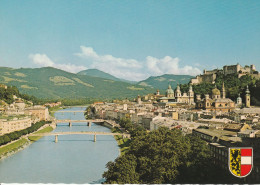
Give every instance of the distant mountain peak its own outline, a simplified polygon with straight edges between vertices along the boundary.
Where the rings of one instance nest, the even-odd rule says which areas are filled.
[[[98,69],[92,68],[94,69],[89,69],[78,72],[77,74],[82,75],[86,75],[96,77],[102,78],[115,81],[118,81],[130,83],[137,83],[135,82],[126,80],[118,78],[110,74],[105,72]]]

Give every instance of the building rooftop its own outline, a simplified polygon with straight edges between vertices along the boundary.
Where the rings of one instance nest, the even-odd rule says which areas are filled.
[[[257,108],[244,108],[236,112],[243,114],[260,114],[260,107],[255,107]]]
[[[210,136],[219,138],[220,140],[236,142],[240,142],[242,141],[240,137],[236,137],[237,135],[237,133],[235,132],[223,130],[211,129],[194,129],[197,131],[205,134]]]

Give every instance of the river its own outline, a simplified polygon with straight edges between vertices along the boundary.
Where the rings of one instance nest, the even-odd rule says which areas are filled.
[[[5,183],[75,183],[79,184],[84,183],[100,183],[104,181],[102,177],[103,172],[106,170],[105,166],[107,162],[112,161],[119,155],[119,148],[113,136],[97,136],[97,141],[93,142],[94,136],[92,135],[66,135],[58,137],[58,143],[54,143],[54,136],[46,136],[35,142],[23,150],[11,156],[0,161],[0,182]],[[72,123],[72,127],[68,127],[68,123],[60,123],[53,132],[84,131],[89,131],[112,132],[108,128],[92,123],[90,128],[86,123]],[[84,118],[83,112],[71,113],[62,113],[56,112],[55,115],[56,119],[62,119],[83,120]],[[73,107],[75,108],[64,109],[69,111],[74,110],[83,110],[86,108]]]

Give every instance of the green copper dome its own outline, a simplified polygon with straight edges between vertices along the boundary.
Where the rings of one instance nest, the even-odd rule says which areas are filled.
[[[220,91],[221,90],[219,90],[215,87],[212,91],[212,95],[220,95],[221,94]]]

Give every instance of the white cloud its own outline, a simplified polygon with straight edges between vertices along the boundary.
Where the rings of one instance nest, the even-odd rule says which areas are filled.
[[[170,74],[174,74],[179,75],[183,74],[190,75],[194,75],[194,76],[202,72],[197,68],[190,66],[179,67],[179,62],[180,62],[179,58],[173,58],[169,56],[165,56],[164,58],[160,59],[155,58],[150,56],[149,55],[146,59],[146,64],[148,68],[149,72],[155,73],[153,74],[155,75]]]
[[[51,66],[51,68],[54,64],[54,62],[53,62],[49,59],[47,55],[43,54],[30,54],[29,57],[34,63],[39,65],[43,67]]]
[[[96,53],[93,48],[90,47],[80,46],[81,52],[74,54],[84,59],[90,63],[90,68],[96,68],[103,71],[111,74],[117,77],[130,80],[135,80],[137,81],[142,80],[150,76],[156,76],[164,74],[177,74],[196,75],[201,73],[200,69],[190,66],[179,67],[180,59],[178,58],[173,58],[169,56],[165,56],[164,58],[159,59],[151,56],[147,56],[145,61],[138,61],[134,59],[130,59],[118,58],[111,55],[100,55]]]
[[[57,64],[52,61],[46,54],[30,54],[29,57],[33,62],[34,63],[42,67],[53,67],[70,72],[74,73],[87,69],[85,66],[78,66],[73,64],[67,63],[69,64]]]
[[[93,60],[94,63],[101,63],[104,65],[111,65],[126,68],[137,68],[137,69],[142,67],[142,66],[138,61],[133,59],[129,59],[117,58],[111,55],[99,55],[92,49],[94,48],[89,47],[81,46],[81,53],[77,53],[74,55],[80,56],[80,57],[89,59]]]

